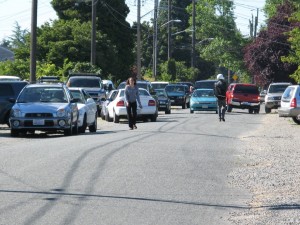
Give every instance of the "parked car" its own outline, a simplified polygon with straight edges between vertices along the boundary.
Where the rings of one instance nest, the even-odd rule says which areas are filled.
[[[285,90],[291,83],[288,83],[282,82],[280,83],[271,83],[268,88],[267,92],[265,96],[265,111],[266,113],[270,113],[272,109],[278,109],[279,106],[280,108],[281,98],[281,97]]]
[[[197,89],[214,89],[214,87],[215,83],[219,80],[199,80],[195,82],[194,88]]]
[[[228,88],[226,93],[227,111],[227,112],[231,112],[233,108],[246,109],[248,109],[249,113],[259,113],[260,109],[260,102],[259,91],[257,86],[253,84],[241,83],[233,83],[228,86]]]
[[[93,98],[97,105],[98,116],[100,116],[102,103],[106,98],[106,90],[105,90],[103,85],[102,80],[99,74],[87,73],[71,73],[68,78],[67,85],[69,87],[77,87],[84,88],[91,97]]]
[[[16,137],[21,133],[26,134],[26,132],[34,133],[37,130],[51,132],[56,132],[63,131],[65,136],[66,135],[78,134],[78,109],[76,100],[72,99],[71,94],[66,86],[62,84],[29,84],[21,91],[11,111],[9,120],[11,128],[11,136]]]
[[[190,91],[194,89],[194,84],[191,82],[177,82],[177,84],[187,85],[189,89],[190,93],[191,95],[192,93],[192,91]]]
[[[214,94],[214,90],[212,89],[196,89],[193,93],[190,100],[190,113],[194,113],[194,111],[215,111],[217,114],[218,112],[217,99]]]
[[[115,123],[119,123],[120,118],[127,118],[127,113],[125,103],[125,89],[119,89],[114,97],[115,98],[108,99],[110,102],[107,104],[106,109],[106,113],[105,117],[107,121],[112,121]],[[150,94],[146,89],[140,88],[139,89],[139,93],[142,106],[142,109],[138,107],[137,114],[137,118],[141,118],[144,120],[150,119],[153,122],[155,122],[157,118],[158,114],[157,105],[156,106],[156,101]]]
[[[151,82],[151,83],[153,90],[160,89],[164,89],[169,83],[170,82],[162,81],[153,81],[155,82]]]
[[[170,114],[171,112],[171,101],[168,96],[165,90],[166,89],[156,89],[156,94],[158,101],[158,111],[165,111],[165,114]]]
[[[268,90],[262,90],[259,95],[260,97],[260,103],[264,103],[265,102],[265,98],[267,91]]]
[[[291,85],[287,87],[282,95],[281,101],[281,105],[278,109],[279,118],[280,117],[291,117],[295,123],[300,124],[300,85]]]
[[[119,90],[117,89],[110,91],[106,100],[102,102],[102,106],[101,115],[102,120],[110,121],[109,120],[108,115],[108,111],[107,107],[110,102],[112,102],[117,96],[119,92]]]
[[[165,87],[167,94],[171,101],[171,105],[174,106],[180,106],[183,108],[181,109],[189,108],[190,104],[190,94],[189,89],[187,85],[175,84],[170,84]]]
[[[91,96],[82,88],[69,88],[70,91],[72,95],[73,99],[77,99],[77,105],[79,113],[78,122],[78,129],[80,133],[85,133],[86,128],[88,127],[90,132],[96,132],[97,130],[97,106],[95,102]]]
[[[6,124],[10,127],[9,120],[10,112],[13,105],[11,101],[12,99],[16,99],[21,91],[28,83],[24,81],[1,81],[0,84],[0,124]]]
[[[21,81],[21,78],[17,76],[5,75],[0,75],[0,82],[9,81]]]

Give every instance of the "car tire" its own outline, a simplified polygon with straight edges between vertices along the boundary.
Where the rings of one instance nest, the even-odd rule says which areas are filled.
[[[229,105],[227,107],[227,112],[231,112],[232,111],[232,107],[233,106]]]
[[[85,113],[82,126],[79,128],[79,132],[81,133],[85,133],[85,131],[87,127],[87,118]]]
[[[113,122],[115,123],[119,123],[119,116],[117,115],[116,114],[114,110],[113,112]]]
[[[93,124],[90,126],[89,127],[89,131],[92,132],[96,132],[97,130],[97,113],[95,116],[95,120]]]
[[[155,114],[150,117],[151,122],[156,122],[157,118],[157,114]]]
[[[101,111],[103,110],[99,109],[97,110],[97,114],[100,118],[101,116]]]
[[[254,110],[251,108],[248,110],[249,114],[253,114]]]
[[[265,106],[265,112],[266,114],[271,113],[271,108],[269,108]]]
[[[171,109],[167,109],[165,112],[165,114],[171,114]]]
[[[194,111],[190,109],[190,113],[193,114],[194,112]]]
[[[184,102],[182,106],[182,109],[186,109],[186,103]]]
[[[215,113],[218,114],[218,111],[216,109]]]
[[[19,131],[14,129],[11,129],[10,135],[12,136],[10,137],[18,137],[19,135]]]
[[[103,114],[103,110],[101,110],[101,119],[104,120],[105,120],[105,115]]]
[[[72,134],[73,129],[72,128],[72,123],[69,128],[64,130],[64,136],[71,136]],[[72,119],[71,120],[72,122]]]
[[[292,117],[293,121],[297,124],[300,125],[300,120],[298,119],[296,118],[298,117]]]
[[[75,124],[76,125],[72,127],[72,134],[77,135],[79,133],[78,124],[78,117]]]

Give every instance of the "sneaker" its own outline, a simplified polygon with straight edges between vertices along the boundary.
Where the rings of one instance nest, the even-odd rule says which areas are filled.
[[[129,130],[133,130],[133,127],[129,127]]]
[[[134,127],[132,128],[137,129],[137,126],[135,125],[132,126]]]
[[[223,118],[222,119],[225,123],[225,118]]]

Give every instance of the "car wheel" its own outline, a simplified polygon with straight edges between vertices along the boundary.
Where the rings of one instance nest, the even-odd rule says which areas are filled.
[[[73,131],[72,126],[72,124],[70,124],[69,128],[64,130],[64,135],[67,136],[71,136],[72,134],[72,129]],[[72,122],[72,117],[71,120]]]
[[[79,132],[81,133],[85,133],[85,131],[87,127],[87,118],[85,113],[82,126],[79,128]]]
[[[233,106],[229,105],[227,107],[227,112],[231,112],[232,111],[232,107]]]
[[[156,114],[152,115],[150,118],[151,122],[156,122],[157,116]]]
[[[103,110],[99,109],[98,109],[97,113],[100,118],[101,116],[101,111]]]
[[[216,109],[215,113],[218,114],[218,111]]]
[[[97,130],[97,115],[96,113],[94,123],[90,126],[89,127],[89,131],[92,132],[96,132]]]
[[[165,112],[165,114],[171,114],[171,109],[167,109]]]
[[[105,116],[103,112],[103,110],[101,110],[101,119],[104,120],[105,120]]]
[[[11,129],[11,133],[10,131],[11,137],[18,137],[19,135],[19,131],[14,129]]]
[[[186,103],[184,102],[182,106],[182,109],[186,109]]]
[[[119,116],[117,115],[116,114],[114,110],[113,112],[113,122],[115,123],[119,123]]]
[[[74,124],[76,125],[72,127],[72,133],[76,135],[79,133],[78,124],[78,117],[76,123]]]
[[[271,108],[265,107],[265,113],[271,113]]]
[[[190,113],[193,114],[194,112],[194,111],[190,109]]]
[[[253,109],[252,108],[248,110],[249,114],[252,114],[253,113]]]
[[[299,119],[296,117],[292,117],[293,121],[297,124],[300,125],[300,119]]]

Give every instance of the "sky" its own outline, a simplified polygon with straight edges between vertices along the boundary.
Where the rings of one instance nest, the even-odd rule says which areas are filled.
[[[3,38],[7,38],[12,35],[16,22],[21,26],[21,29],[26,29],[30,32],[31,20],[31,14],[32,0],[0,0],[0,42]],[[235,15],[237,17],[236,22],[238,27],[245,36],[249,35],[249,21],[252,17],[252,15],[256,16],[257,10],[259,8],[259,17],[258,15],[259,26],[264,23],[264,17],[262,9],[266,0],[233,0],[236,4]],[[48,21],[53,20],[57,18],[56,14],[50,4],[51,0],[38,0],[38,18],[37,25],[39,26]],[[141,0],[141,14],[142,20],[150,20],[153,16],[154,0]],[[127,20],[130,24],[137,20],[137,0],[125,0],[130,9],[130,14],[128,15]]]

